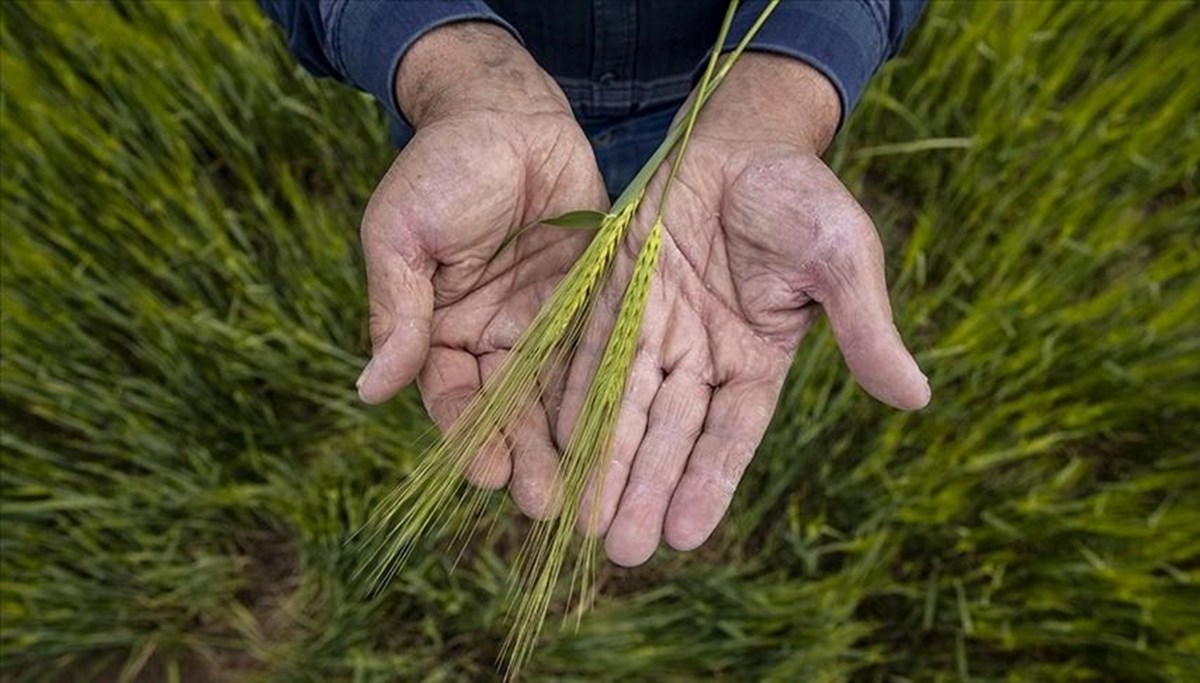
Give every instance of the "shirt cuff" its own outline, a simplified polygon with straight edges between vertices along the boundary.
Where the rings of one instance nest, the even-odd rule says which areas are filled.
[[[505,28],[521,41],[519,33],[480,0],[406,0],[402,2],[375,0],[344,0],[331,7],[330,35],[332,51],[339,61],[339,69],[355,86],[374,95],[389,113],[407,125],[395,97],[394,81],[401,59],[418,38],[437,27],[459,21],[487,21]]]
[[[868,2],[849,0],[807,0],[803,2],[784,2],[777,6],[746,49],[781,54],[802,60],[822,73],[834,85],[841,103],[840,128],[859,99],[867,84],[886,56],[887,42],[883,19]],[[735,17],[723,49],[734,49],[766,4],[765,0],[745,2]]]

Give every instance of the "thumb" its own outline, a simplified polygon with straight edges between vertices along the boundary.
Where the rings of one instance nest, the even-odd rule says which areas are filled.
[[[433,299],[433,291],[431,282],[432,260],[422,253],[411,259],[418,262],[415,269],[406,256],[389,249],[375,249],[370,241],[364,240],[368,288],[372,357],[356,382],[359,396],[365,403],[378,404],[387,400],[413,381],[423,365],[429,348]]]
[[[853,238],[839,243],[838,249],[813,269],[817,285],[806,293],[822,305],[844,359],[859,385],[872,396],[894,407],[905,410],[914,410],[928,405],[931,395],[928,381],[902,340],[893,320],[884,271],[883,249],[873,225],[867,219],[849,230]]]

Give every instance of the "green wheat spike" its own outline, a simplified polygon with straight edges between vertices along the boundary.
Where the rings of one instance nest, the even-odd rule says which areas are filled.
[[[671,130],[658,149],[600,222],[595,236],[505,359],[445,435],[425,454],[406,482],[384,500],[356,537],[362,558],[355,575],[373,592],[382,589],[407,561],[419,541],[428,534],[450,532],[459,553],[470,538],[475,520],[484,508],[488,492],[467,487],[462,477],[475,456],[490,442],[504,439],[505,430],[537,403],[546,377],[558,371],[570,358],[603,287],[608,282],[619,247],[641,207],[648,183],[673,150],[676,155],[655,213],[655,222],[639,252],[615,323],[557,471],[562,490],[562,513],[555,519],[535,523],[515,559],[509,600],[514,623],[502,649],[509,677],[516,677],[534,649],[572,542],[586,483],[610,448],[663,240],[663,210],[699,112],[780,0],[770,2],[718,70],[717,63],[739,2],[732,0],[684,124]],[[591,590],[596,538],[585,538],[572,575],[569,594],[576,596],[576,614],[581,616]]]

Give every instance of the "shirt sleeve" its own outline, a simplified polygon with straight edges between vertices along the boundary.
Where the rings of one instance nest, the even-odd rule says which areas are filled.
[[[516,30],[491,10],[483,0],[258,0],[265,13],[284,30],[288,47],[306,69],[317,76],[334,78],[372,94],[397,120],[404,121],[394,94],[394,77],[401,59],[414,42],[428,31],[448,23],[467,20],[489,21],[505,28],[519,38]]]
[[[804,61],[823,73],[834,84],[842,104],[842,123],[851,112],[871,78],[882,63],[898,51],[906,35],[917,20],[925,4],[924,0],[782,0],[747,48],[787,55]],[[733,49],[767,4],[767,0],[746,0],[736,13],[725,48]]]

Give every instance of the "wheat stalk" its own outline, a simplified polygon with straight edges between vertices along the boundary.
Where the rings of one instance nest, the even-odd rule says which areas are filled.
[[[515,563],[515,573],[532,581],[525,598],[517,603],[514,625],[501,651],[509,661],[509,673],[519,671],[532,652],[544,622],[552,594],[567,556],[589,478],[598,486],[589,513],[593,529],[599,513],[604,475],[602,464],[608,460],[648,301],[661,250],[667,200],[704,98],[697,96],[690,107],[678,149],[659,202],[655,220],[639,252],[616,319],[558,468],[558,481],[562,482],[565,506],[557,519],[536,524]],[[590,599],[598,541],[595,534],[585,535],[572,575],[568,596],[577,596],[576,626]],[[698,88],[704,93],[713,78],[720,51],[713,49]],[[725,42],[737,3],[730,4],[717,38],[717,48]]]
[[[501,650],[509,678],[516,676],[532,654],[573,541],[574,531],[589,476],[602,483],[598,468],[609,452],[661,249],[667,200],[698,114],[780,0],[770,1],[725,61],[717,64],[739,2],[731,0],[713,49],[683,125],[675,126],[606,214],[600,217],[595,236],[505,359],[454,424],[423,457],[406,482],[386,498],[354,539],[361,546],[362,560],[355,575],[373,591],[382,588],[406,562],[419,540],[431,533],[453,532],[454,544],[464,547],[490,493],[463,484],[466,469],[482,449],[502,443],[505,432],[527,411],[535,408],[544,386],[568,363],[612,270],[617,250],[640,210],[649,181],[673,151],[675,156],[655,212],[654,224],[640,248],[615,321],[557,470],[563,511],[554,519],[535,522],[515,560],[509,598],[514,622]],[[587,535],[581,544],[569,586],[578,621],[587,605],[594,576],[597,539]],[[574,228],[585,211],[545,222]],[[598,515],[599,491],[588,514]]]

